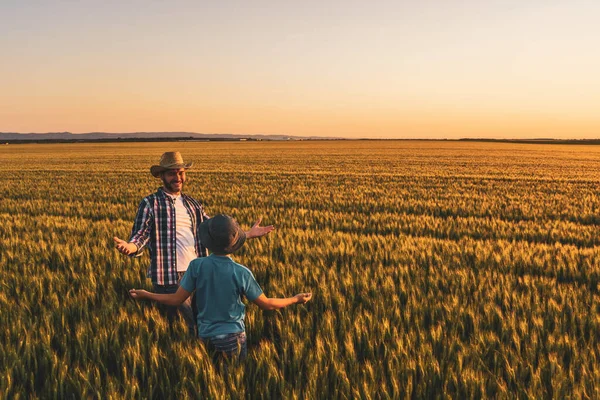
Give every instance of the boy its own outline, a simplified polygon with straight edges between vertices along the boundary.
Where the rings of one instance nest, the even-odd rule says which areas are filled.
[[[229,256],[242,247],[246,239],[245,233],[231,217],[226,215],[217,215],[203,222],[199,228],[200,240],[212,253],[209,257],[197,258],[191,262],[176,292],[171,294],[160,294],[134,289],[130,290],[130,295],[135,299],[145,299],[154,300],[167,305],[178,305],[185,301],[195,290],[198,313],[197,320],[199,337],[212,349],[223,356],[245,358],[247,352],[244,320],[245,306],[241,300],[242,295],[259,306],[263,310],[279,309],[293,304],[304,304],[312,298],[312,293],[302,293],[290,298],[267,298],[249,269],[233,261]]]

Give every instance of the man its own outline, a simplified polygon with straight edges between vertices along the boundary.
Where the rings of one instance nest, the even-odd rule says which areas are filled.
[[[210,218],[205,212],[203,206],[196,200],[182,193],[186,177],[186,172],[194,163],[184,163],[180,152],[166,152],[162,156],[158,165],[153,165],[150,169],[151,175],[162,180],[163,186],[154,193],[144,198],[140,204],[129,241],[114,237],[115,246],[120,253],[131,256],[141,256],[144,247],[148,245],[150,256],[150,264],[148,275],[152,281],[154,292],[164,294],[175,293],[179,286],[179,282],[191,261],[199,257],[207,256],[207,249],[200,240],[199,229],[202,222]],[[196,328],[196,319],[192,307],[194,299],[190,298],[178,307],[162,306],[161,310],[166,314],[171,326],[179,309],[192,335]],[[245,235],[249,238],[264,236],[273,230],[273,226],[260,227],[260,218]]]

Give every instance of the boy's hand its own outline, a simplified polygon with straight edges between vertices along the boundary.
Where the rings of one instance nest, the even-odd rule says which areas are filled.
[[[312,293],[302,293],[294,296],[295,299],[297,304],[303,304],[309,301],[312,297]]]
[[[131,289],[129,292],[130,296],[135,299],[143,299],[147,297],[148,292],[145,290]]]

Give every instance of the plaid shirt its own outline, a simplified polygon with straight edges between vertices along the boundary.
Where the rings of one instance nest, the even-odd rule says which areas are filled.
[[[135,243],[139,251],[132,256],[141,256],[143,249],[147,244],[149,248],[151,263],[147,274],[155,285],[174,285],[178,284],[177,264],[175,207],[173,199],[164,192],[160,187],[157,192],[146,197],[140,203],[129,241]],[[199,225],[205,220],[209,218],[206,214],[202,205],[196,200],[189,196],[182,194],[183,203],[191,217],[192,231],[195,241],[195,250],[198,257],[208,256],[207,249],[199,242]]]

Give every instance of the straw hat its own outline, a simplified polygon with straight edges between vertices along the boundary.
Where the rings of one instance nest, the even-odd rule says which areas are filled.
[[[151,166],[150,171],[153,176],[158,178],[162,172],[172,169],[181,169],[179,168],[189,169],[194,163],[184,163],[183,159],[180,152],[165,152],[161,157],[159,165],[155,165]]]
[[[230,254],[240,249],[243,245],[246,239],[246,235],[233,218],[227,215],[219,214],[203,222],[199,227],[199,231],[200,242],[212,252],[221,255]]]

